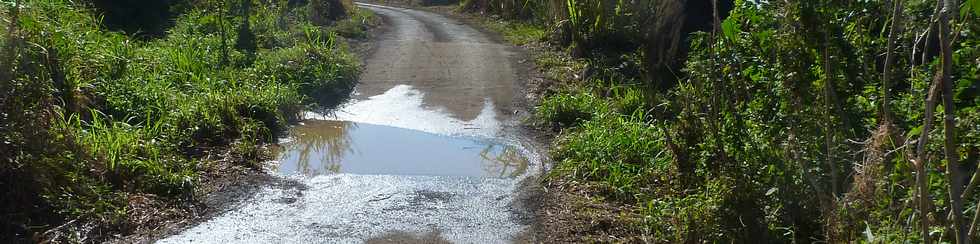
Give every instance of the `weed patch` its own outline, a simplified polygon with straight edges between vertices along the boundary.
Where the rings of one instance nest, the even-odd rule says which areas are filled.
[[[13,31],[3,37],[3,76],[13,78],[0,80],[3,95],[0,99],[0,136],[3,152],[0,163],[4,193],[0,214],[12,222],[3,224],[0,239],[26,240],[32,238],[62,242],[103,240],[105,233],[125,233],[128,214],[126,210],[133,197],[170,202],[190,201],[201,180],[200,171],[215,162],[205,155],[217,151],[229,151],[233,161],[255,169],[261,154],[257,145],[271,141],[306,108],[339,103],[353,87],[359,67],[354,57],[337,37],[340,28],[357,29],[368,17],[359,17],[343,27],[314,25],[315,10],[308,4],[292,4],[284,0],[254,4],[246,11],[237,11],[240,6],[209,1],[187,3],[179,8],[172,25],[155,20],[140,24],[155,23],[167,29],[166,34],[152,39],[143,39],[106,29],[93,6],[75,1],[50,0],[46,1],[19,1],[16,9],[10,1],[1,3],[3,20]],[[66,227],[45,235],[33,236],[66,222],[73,226],[100,226],[99,230]],[[112,26],[122,24],[115,14]]]

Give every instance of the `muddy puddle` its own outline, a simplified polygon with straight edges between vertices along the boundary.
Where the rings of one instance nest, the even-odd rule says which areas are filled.
[[[276,172],[286,175],[314,176],[341,173],[372,175],[470,176],[475,177],[513,178],[524,174],[528,167],[528,161],[517,147],[503,143],[479,138],[457,137],[379,125],[341,121],[319,120],[308,120],[290,129],[288,138],[281,142],[276,158],[279,162]]]
[[[281,141],[271,171],[296,181],[300,187],[265,186],[219,215],[165,239],[161,243],[512,243],[532,224],[533,216],[524,197],[524,183],[541,172],[541,154],[515,127],[522,115],[523,93],[516,64],[517,50],[496,42],[475,29],[441,15],[408,9],[358,4],[384,17],[391,30],[378,36],[377,47],[365,60],[364,70],[349,102],[329,111],[310,111],[302,114],[304,122],[293,127]]]

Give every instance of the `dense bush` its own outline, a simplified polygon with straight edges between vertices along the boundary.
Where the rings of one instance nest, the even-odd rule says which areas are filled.
[[[963,217],[965,233],[975,228],[977,210],[976,175],[980,128],[976,127],[980,102],[976,93],[980,83],[980,54],[977,50],[979,2],[966,0],[952,19],[951,111],[940,106],[931,119],[925,112],[926,97],[944,97],[940,87],[942,62],[937,17],[936,1],[904,1],[899,13],[905,21],[892,21],[896,1],[879,2],[791,1],[735,1],[732,12],[719,14],[717,27],[690,36],[690,51],[682,69],[672,71],[680,80],[675,86],[660,86],[653,77],[631,75],[630,63],[643,63],[641,73],[649,74],[670,65],[649,61],[650,46],[616,51],[623,45],[605,40],[646,40],[643,36],[671,36],[679,30],[630,28],[644,26],[641,11],[660,10],[598,1],[567,1],[567,15],[550,13],[541,19],[556,18],[546,23],[575,32],[568,44],[574,54],[576,45],[610,45],[585,49],[600,54],[584,56],[589,64],[588,75],[567,83],[540,104],[537,117],[562,129],[553,154],[558,163],[554,177],[597,187],[599,198],[631,206],[643,219],[633,238],[666,242],[722,242],[758,240],[773,242],[922,242],[924,235],[945,241],[955,241],[957,232],[950,216]],[[688,3],[685,11],[713,12],[711,4]],[[920,208],[917,175],[924,179],[926,208]],[[950,147],[959,164],[949,165],[943,150]],[[673,1],[641,1],[657,6],[667,6]],[[953,123],[941,124],[946,113],[951,113]],[[926,159],[920,172],[916,166],[916,158]],[[921,151],[915,143],[930,138]],[[951,198],[963,189],[962,202]],[[924,129],[923,121],[931,121],[932,129]],[[900,24],[891,35],[891,23]]]

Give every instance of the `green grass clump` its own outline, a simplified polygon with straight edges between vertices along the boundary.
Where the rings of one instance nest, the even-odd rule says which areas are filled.
[[[659,177],[670,175],[670,156],[665,151],[664,140],[661,129],[629,116],[603,112],[596,114],[590,119],[559,137],[552,155],[555,160],[561,162],[556,166],[557,172],[563,172],[578,178],[601,183],[612,190],[612,196],[632,200],[645,193],[640,188],[653,182]]]
[[[641,202],[638,212],[642,215],[641,228],[645,234],[654,238],[657,242],[670,243],[675,243],[687,240],[699,240],[703,242],[714,243],[726,241],[727,232],[724,218],[726,198],[733,194],[731,182],[723,179],[719,179],[685,193],[676,195],[661,195]]]
[[[299,92],[305,96],[314,99],[321,104],[331,104],[339,102],[353,86],[355,82],[354,78],[359,71],[355,57],[344,49],[322,48],[336,45],[335,36],[331,34],[325,37],[315,36],[318,34],[310,34],[308,43],[291,47],[287,47],[260,53],[254,67],[256,75],[269,79],[285,81],[292,85],[296,85]]]
[[[75,135],[75,144],[80,145],[88,152],[97,157],[99,161],[103,163],[109,184],[123,189],[136,189],[140,191],[172,196],[185,192],[192,187],[194,177],[193,162],[182,157],[174,152],[176,148],[161,141],[153,140],[159,135],[164,132],[161,123],[154,124],[132,125],[126,122],[111,120],[93,110],[89,121],[83,122],[77,114],[63,119],[64,123],[59,125],[63,129],[86,128]]]
[[[556,129],[574,126],[591,119],[598,114],[603,113],[607,109],[605,103],[591,93],[585,92],[577,93],[559,93],[553,96],[548,97],[541,102],[536,111],[536,116],[541,122],[550,123]]]
[[[619,113],[627,115],[638,115],[646,113],[649,107],[644,91],[639,88],[631,87],[625,87],[627,88],[612,89],[615,102],[614,107]]]
[[[334,23],[330,28],[331,30],[341,36],[349,38],[359,39],[368,38],[368,30],[369,26],[373,26],[381,24],[381,19],[371,11],[364,9],[356,8],[349,18]]]
[[[489,27],[493,30],[503,34],[504,38],[509,42],[515,45],[525,45],[537,41],[544,40],[547,35],[547,31],[539,25],[531,23],[506,21],[485,21],[485,25]]]

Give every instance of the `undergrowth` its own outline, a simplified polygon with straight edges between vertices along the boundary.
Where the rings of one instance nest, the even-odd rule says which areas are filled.
[[[317,13],[306,4],[289,4],[294,1],[253,1],[247,8],[238,1],[187,1],[174,4],[183,6],[165,35],[150,38],[109,30],[102,23],[97,5],[65,0],[31,0],[27,1],[0,1],[3,29],[12,30],[3,36],[0,88],[0,136],[3,152],[0,156],[2,240],[40,240],[98,242],[107,233],[118,233],[127,219],[127,195],[152,194],[174,201],[190,201],[202,170],[214,160],[204,156],[212,151],[233,150],[246,164],[257,160],[256,146],[273,139],[308,106],[325,106],[343,99],[354,85],[359,66],[338,35],[364,35],[363,23],[374,18],[360,14],[336,24],[318,25],[311,20]],[[44,231],[65,223],[91,223],[99,228],[59,229],[53,233]]]
[[[701,20],[706,29],[686,28],[677,41],[658,38],[677,36],[676,29],[659,26],[680,18],[670,11],[686,4],[686,11],[712,12],[713,6],[690,1],[548,1],[516,6],[511,0],[469,0],[460,5],[463,10],[509,16],[509,20],[489,25],[520,46],[538,40],[553,49],[538,52],[535,62],[544,77],[558,82],[537,107],[535,123],[559,133],[551,156],[557,163],[548,180],[580,189],[598,202],[627,207],[615,215],[583,220],[594,226],[568,239],[638,242],[705,243],[761,241],[768,243],[854,242],[862,243],[922,242],[925,236],[948,243],[955,239],[950,196],[953,188],[943,149],[953,142],[960,165],[951,165],[967,173],[961,177],[965,187],[962,212],[968,229],[978,216],[975,171],[980,154],[977,121],[980,102],[976,88],[980,83],[977,21],[980,11],[979,1],[964,1],[953,22],[952,71],[954,112],[940,107],[936,118],[927,118],[941,123],[944,113],[953,113],[955,134],[951,140],[943,133],[946,125],[936,124],[931,131],[923,131],[925,98],[941,66],[936,30],[928,25],[938,12],[935,1],[902,1],[906,6],[900,14],[909,19],[898,29],[895,64],[884,64],[894,2],[800,2],[718,1],[721,9],[727,4],[735,9],[720,14],[717,28],[712,29],[712,19]],[[923,213],[918,207],[914,162],[917,141],[925,137],[931,138],[924,150],[927,199],[935,203]],[[662,52],[678,44],[690,46],[682,64],[676,67],[660,59],[677,53]],[[602,225],[604,217],[620,219],[624,226]],[[882,70],[891,69],[893,77],[883,84]],[[592,204],[575,211],[592,212]],[[921,230],[923,217],[930,228]]]

